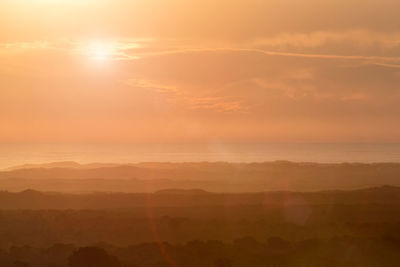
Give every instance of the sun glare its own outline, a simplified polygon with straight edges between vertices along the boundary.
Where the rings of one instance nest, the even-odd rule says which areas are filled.
[[[92,59],[98,61],[102,61],[111,60],[116,54],[117,50],[114,44],[110,42],[102,42],[96,41],[98,42],[92,42],[88,44],[86,50],[86,54]]]

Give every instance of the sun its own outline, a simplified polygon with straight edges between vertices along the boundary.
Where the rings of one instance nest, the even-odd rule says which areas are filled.
[[[85,50],[87,55],[90,58],[97,61],[105,61],[110,60],[115,56],[116,56],[117,52],[116,45],[111,42],[110,42],[93,41],[88,44]]]

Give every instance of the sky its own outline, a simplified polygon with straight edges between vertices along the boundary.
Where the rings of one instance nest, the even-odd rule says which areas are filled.
[[[128,0],[0,0],[0,142],[351,142],[400,142],[400,21],[398,17],[400,0]]]

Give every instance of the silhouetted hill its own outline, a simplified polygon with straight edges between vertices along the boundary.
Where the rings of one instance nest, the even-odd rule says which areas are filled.
[[[42,169],[61,168],[71,168],[90,169],[108,167],[115,167],[121,165],[121,164],[105,163],[101,163],[79,164],[79,163],[72,161],[67,161],[63,162],[55,162],[39,164],[26,164],[14,166],[5,169],[4,171],[11,171],[25,169]]]
[[[179,189],[164,189],[166,190],[161,190],[154,193],[157,194],[169,194],[173,195],[175,194],[180,195],[178,194],[185,195],[195,195],[202,194],[206,194],[210,193],[204,190],[198,189],[185,190]]]
[[[87,245],[102,242],[123,246],[158,240],[178,244],[192,240],[210,240],[231,241],[236,238],[249,236],[261,241],[272,235],[292,241],[307,239],[324,238],[332,241],[336,236],[372,238],[393,242],[394,238],[400,239],[399,229],[400,215],[400,187],[382,187],[348,191],[292,192],[287,191],[233,194],[229,193],[213,193],[196,190],[166,190],[161,192],[148,194],[106,193],[78,194],[44,193],[32,190],[26,190],[18,193],[0,192],[0,258],[2,249],[28,245],[35,247],[49,246],[56,243]],[[276,238],[270,241],[280,249],[287,246]],[[255,242],[247,238],[239,242],[243,245],[253,247]]]
[[[200,189],[182,190],[172,189],[159,191],[155,193],[145,194],[139,193],[103,193],[81,194],[45,193],[32,190],[27,190],[15,193],[4,191],[0,193],[0,209],[96,209],[111,208],[116,209],[138,207],[146,207],[151,200],[151,206],[158,207],[219,206],[232,206],[239,205],[266,206],[270,207],[275,206],[280,207],[286,205],[328,205],[381,204],[400,205],[400,187],[385,186],[381,187],[349,191],[294,192],[283,191],[275,192],[243,193],[211,193]]]
[[[71,161],[68,161],[64,162],[57,162],[42,164],[27,164],[14,166],[6,169],[6,171],[10,171],[22,169],[26,169],[43,168],[81,168],[79,167],[83,166],[78,163]]]
[[[231,163],[219,162],[211,163],[207,162],[197,163],[145,163],[122,165],[107,164],[103,165],[98,163],[94,164],[82,165],[75,163],[52,163],[46,167],[22,169],[0,172],[0,188],[11,191],[21,191],[29,188],[41,191],[77,192],[95,192],[99,191],[120,192],[154,192],[171,188],[182,189],[190,189],[195,188],[215,192],[240,192],[277,191],[281,190],[292,191],[346,190],[387,185],[400,186],[400,163],[381,163],[371,164],[351,163],[333,164],[299,163],[279,161],[277,162],[255,163]],[[76,166],[72,168],[62,168],[50,166],[66,166]]]
[[[112,166],[114,167],[91,168],[87,169],[71,168],[58,167],[48,168],[42,168],[20,169],[15,170],[11,171],[0,172],[0,178],[38,179],[129,179],[136,178],[140,175],[142,176],[147,174],[146,170],[141,168],[130,166]]]

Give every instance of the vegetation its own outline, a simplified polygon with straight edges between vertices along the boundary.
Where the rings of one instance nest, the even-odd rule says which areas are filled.
[[[214,240],[206,241],[195,240],[187,243],[174,245],[167,243],[146,243],[124,247],[118,247],[103,243],[93,247],[78,248],[71,245],[57,244],[49,248],[40,249],[26,246],[20,247],[14,247],[0,253],[0,260],[1,266],[20,267],[24,266],[35,267],[145,267],[165,266],[216,267],[235,267],[246,266],[259,267],[272,266],[280,267],[313,266],[317,267],[324,266],[350,266],[354,267],[375,266],[400,266],[400,240],[386,237],[371,239],[350,237],[346,236],[327,239],[310,239],[292,242],[276,237],[271,237],[261,242],[247,236],[229,243]]]
[[[20,193],[0,192],[0,266],[9,267],[159,267],[181,266],[197,267],[235,267],[248,266],[253,267],[308,266],[400,266],[400,187],[384,187],[350,191],[333,191],[306,193],[284,192],[233,194],[214,194],[199,190],[169,190],[151,194],[101,194],[73,195],[27,191]]]

